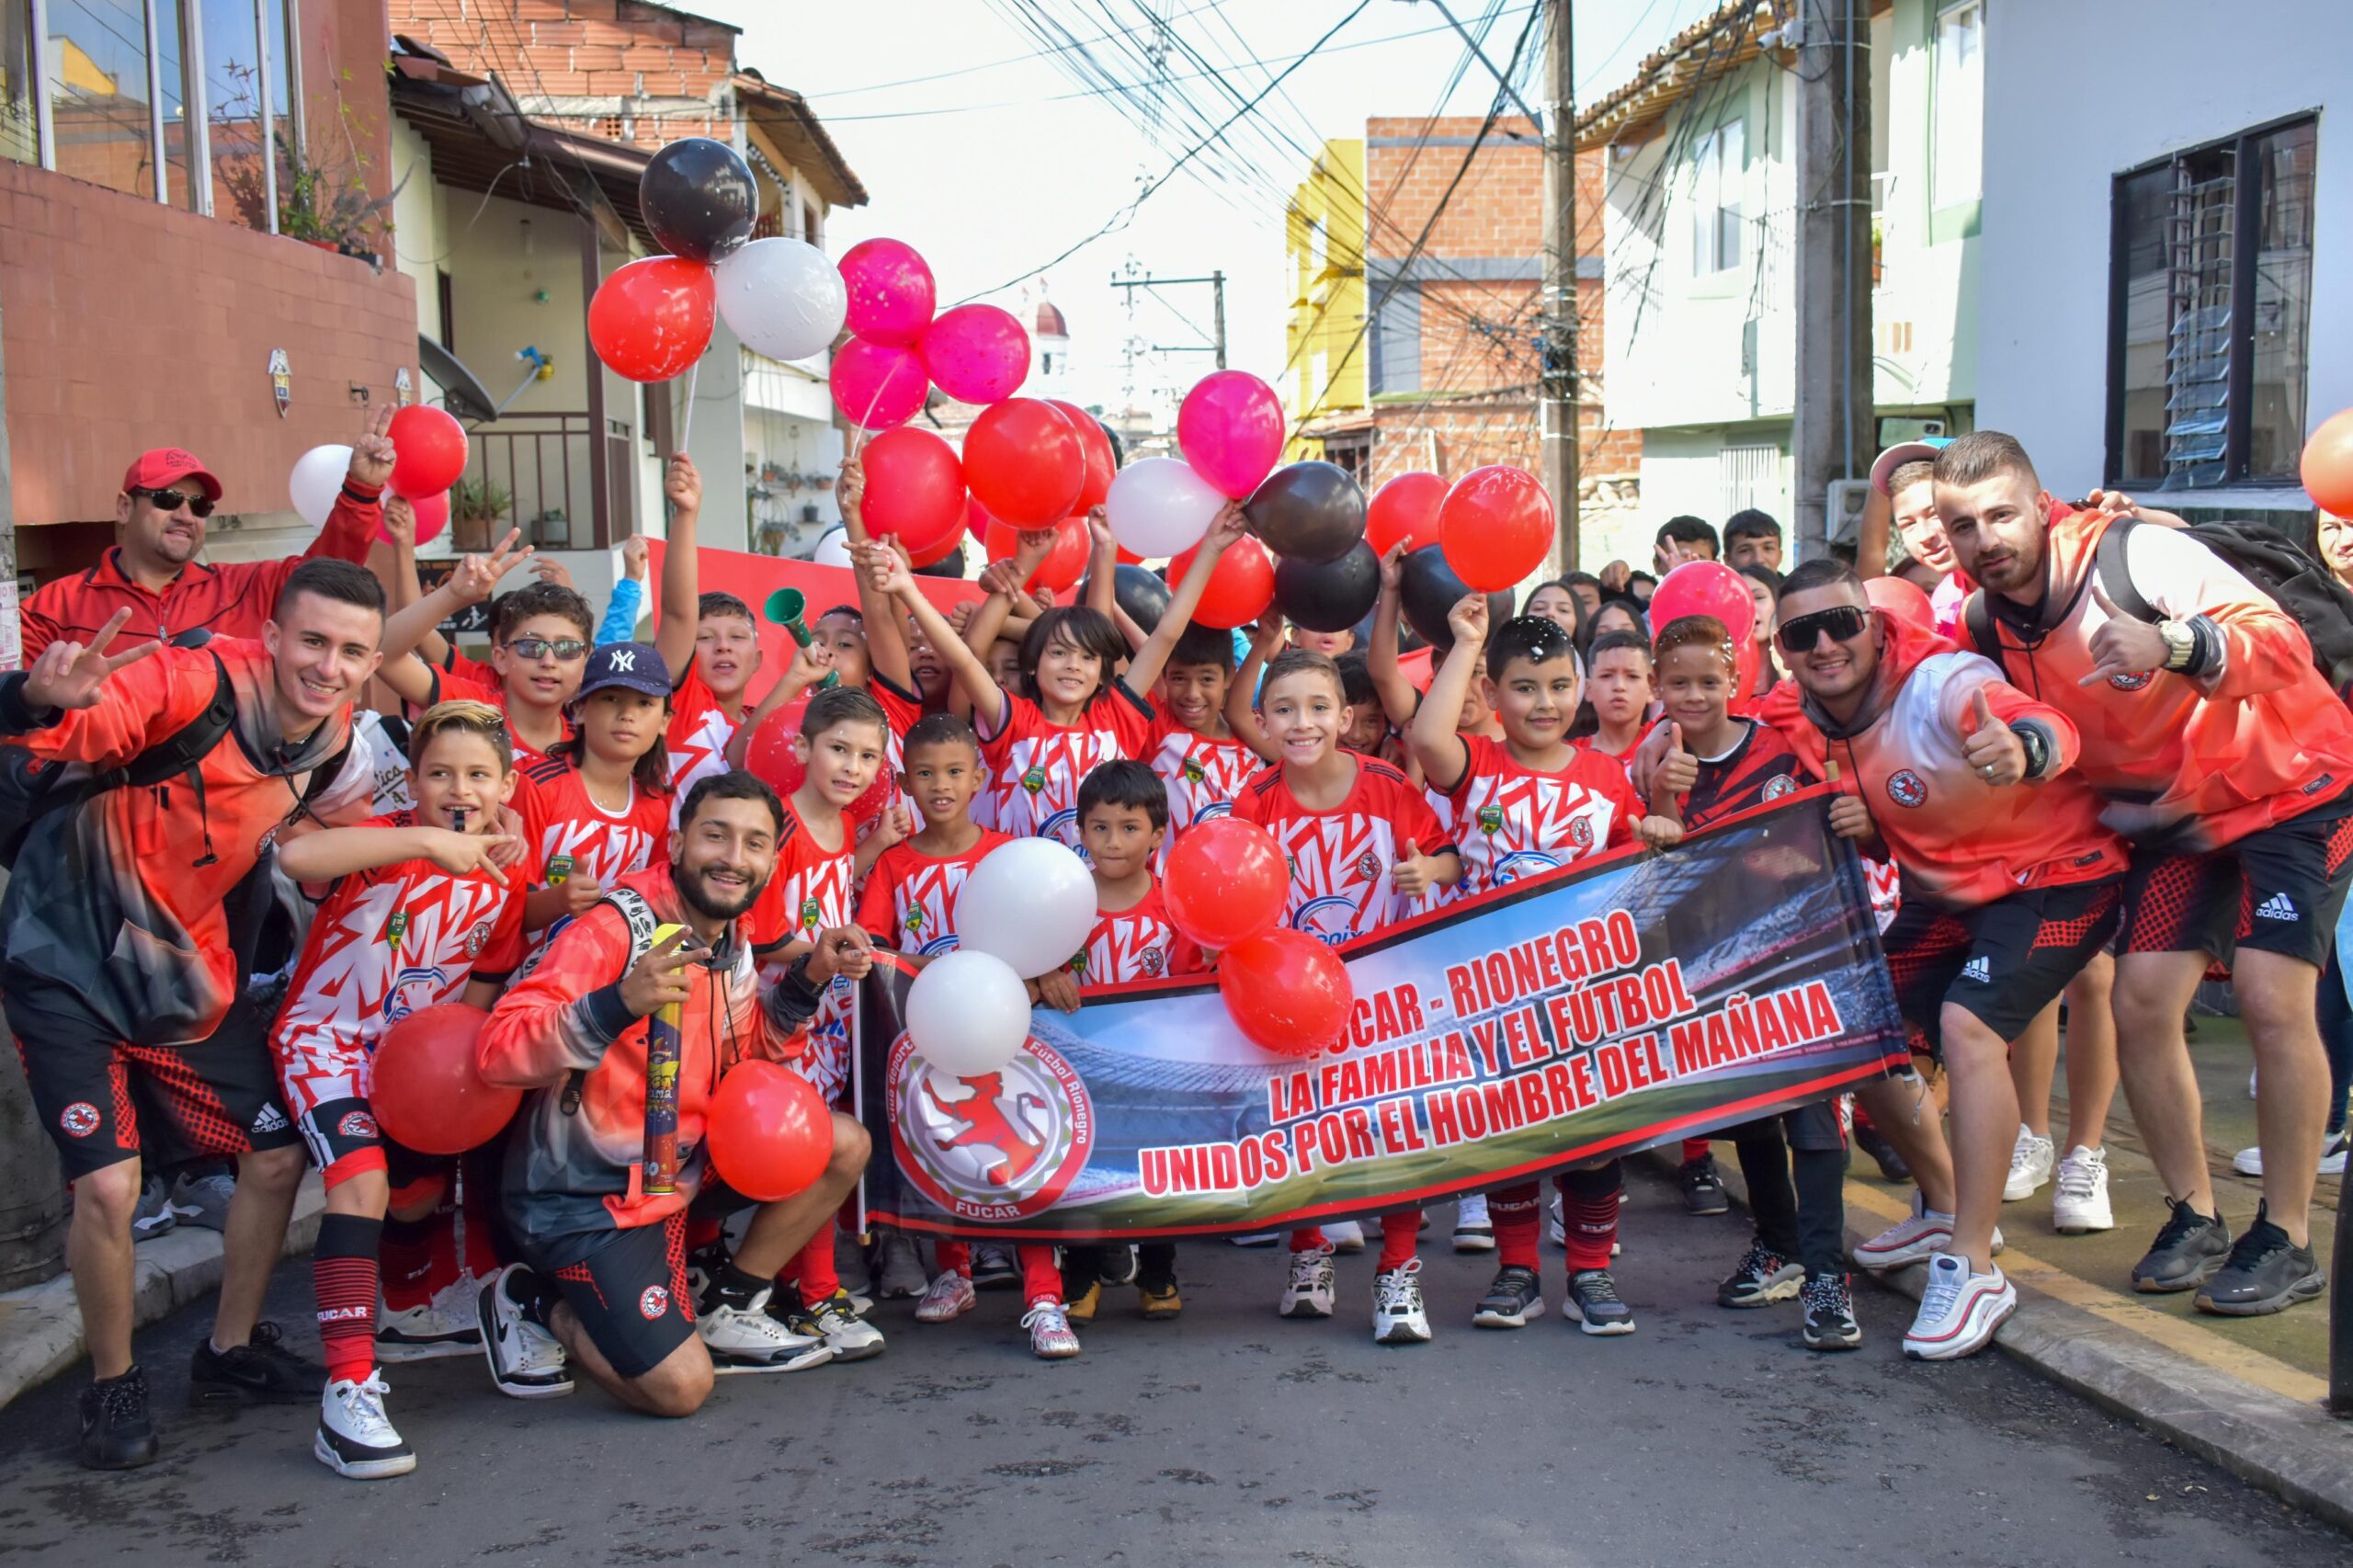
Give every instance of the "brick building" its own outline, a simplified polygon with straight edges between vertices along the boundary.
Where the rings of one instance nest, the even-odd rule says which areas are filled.
[[[1319,455],[1350,469],[1371,489],[1400,472],[1417,470],[1457,475],[1487,462],[1537,469],[1543,147],[1526,119],[1498,119],[1481,141],[1479,118],[1370,119],[1363,140],[1328,142],[1291,204],[1290,246],[1295,285],[1285,398],[1300,431],[1299,455]],[[1597,155],[1578,159],[1579,305],[1583,381],[1580,505],[1583,554],[1597,562],[1623,551],[1616,537],[1631,525],[1640,459],[1639,435],[1608,430],[1600,405],[1602,174]]]

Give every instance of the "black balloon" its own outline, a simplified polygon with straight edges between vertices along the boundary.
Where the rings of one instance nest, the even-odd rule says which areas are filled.
[[[1316,564],[1339,561],[1364,539],[1367,504],[1360,487],[1344,470],[1325,461],[1299,461],[1277,469],[1265,479],[1243,506],[1252,531],[1274,552],[1288,561]]]
[[[1328,632],[1347,631],[1358,624],[1377,601],[1380,590],[1380,562],[1370,545],[1360,540],[1338,560],[1316,563],[1285,558],[1278,564],[1275,575],[1275,605],[1289,620],[1309,631]]]
[[[1454,639],[1447,619],[1453,607],[1472,591],[1445,561],[1441,546],[1430,545],[1410,552],[1402,559],[1401,607],[1404,621],[1440,656],[1452,647]],[[1509,589],[1487,595],[1489,626],[1497,628],[1513,614],[1514,598]]]
[[[1119,608],[1146,634],[1154,631],[1166,609],[1172,592],[1164,578],[1138,563],[1120,562],[1114,571],[1114,597]]]
[[[960,540],[954,548],[947,555],[929,564],[913,569],[915,574],[961,580],[964,576],[966,568],[965,541]]]
[[[655,241],[669,254],[709,264],[715,264],[749,241],[757,214],[757,194],[749,167],[731,147],[709,138],[692,137],[671,142],[654,153],[641,175],[640,205]]]

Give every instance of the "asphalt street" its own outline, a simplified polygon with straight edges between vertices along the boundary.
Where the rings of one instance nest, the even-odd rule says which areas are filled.
[[[1467,1317],[1493,1260],[1450,1254],[1443,1208],[1424,1240],[1436,1342],[1404,1350],[1373,1346],[1365,1324],[1371,1256],[1341,1259],[1342,1316],[1321,1325],[1276,1318],[1280,1258],[1213,1243],[1183,1249],[1184,1318],[1145,1324],[1131,1291],[1113,1290],[1077,1361],[1042,1364],[1029,1354],[1012,1293],[994,1293],[955,1325],[919,1327],[903,1301],[876,1308],[891,1346],[880,1359],[790,1376],[725,1378],[697,1418],[664,1424],[627,1415],[592,1390],[538,1404],[500,1398],[475,1357],[394,1368],[392,1413],[422,1458],[413,1476],[378,1483],[341,1481],[310,1458],[310,1406],[202,1415],[182,1409],[188,1356],[210,1319],[190,1310],[142,1333],[139,1347],[168,1424],[161,1462],[124,1475],[84,1472],[69,1457],[79,1372],[25,1396],[0,1421],[0,1561],[23,1563],[493,1564],[494,1568],[688,1562],[989,1565],[1228,1563],[1343,1568],[1436,1564],[1699,1565],[1766,1563],[2296,1565],[2353,1561],[2348,1539],[1992,1354],[1958,1366],[1907,1364],[1898,1347],[1910,1302],[1867,1288],[1862,1351],[1818,1358],[1800,1347],[1796,1303],[1739,1312],[1715,1307],[1711,1287],[1746,1242],[1741,1217],[1691,1220],[1666,1186],[1636,1173],[1618,1275],[1641,1324],[1629,1338],[1590,1338],[1557,1314],[1559,1252],[1546,1251],[1547,1316],[1516,1334],[1472,1330]],[[277,1277],[270,1312],[308,1342],[310,1272],[298,1261]]]

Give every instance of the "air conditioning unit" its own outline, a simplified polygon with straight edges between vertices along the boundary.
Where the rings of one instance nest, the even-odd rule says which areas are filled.
[[[1826,536],[1831,541],[1851,544],[1859,543],[1860,524],[1870,489],[1870,481],[1866,478],[1833,480],[1828,486],[1824,525]]]

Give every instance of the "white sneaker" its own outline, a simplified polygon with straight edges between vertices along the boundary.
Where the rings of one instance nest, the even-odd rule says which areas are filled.
[[[2058,1165],[2052,1207],[2053,1228],[2061,1234],[2077,1234],[2114,1228],[2104,1148],[2094,1150],[2077,1144]]]
[[[924,1323],[946,1323],[972,1310],[976,1303],[976,1293],[972,1283],[957,1270],[949,1267],[932,1280],[916,1306],[915,1313],[916,1321]]]
[[[797,1315],[791,1326],[803,1335],[813,1331],[822,1338],[835,1362],[854,1362],[881,1355],[886,1347],[883,1334],[857,1315],[852,1300],[847,1291],[838,1289],[830,1296]]]
[[[2325,1142],[2316,1168],[2319,1175],[2343,1175],[2347,1169],[2348,1146],[2353,1143],[2353,1134],[2341,1130]],[[2251,1176],[2260,1176],[2263,1173],[2262,1153],[2259,1146],[2240,1151],[2233,1157],[2234,1171]]]
[[[1365,1251],[1366,1233],[1362,1224],[1356,1221],[1340,1221],[1323,1226],[1326,1241],[1336,1254],[1356,1255]]]
[[[2054,1162],[2053,1140],[2033,1134],[2029,1128],[2021,1124],[2014,1146],[2012,1158],[2003,1194],[2005,1203],[2025,1199],[2052,1179]]]
[[[482,1346],[496,1388],[510,1396],[525,1400],[569,1395],[574,1388],[564,1348],[549,1329],[526,1314],[523,1305],[511,1296],[510,1284],[529,1278],[529,1270],[522,1264],[509,1264],[483,1286],[477,1297],[477,1321]]]
[[[695,1328],[710,1355],[715,1375],[799,1371],[823,1365],[833,1358],[833,1351],[821,1337],[794,1328],[766,1312],[773,1290],[762,1290],[741,1309],[716,1300],[698,1311]]]
[[[1230,1238],[1231,1245],[1246,1248],[1260,1248],[1272,1246],[1281,1239],[1281,1233],[1268,1232],[1236,1235]]]
[[[1377,1274],[1373,1284],[1373,1337],[1376,1344],[1395,1345],[1429,1342],[1431,1334],[1417,1278],[1422,1261],[1417,1257],[1408,1260],[1397,1269]]]
[[[1928,1258],[1949,1245],[1953,1218],[1949,1213],[1925,1210],[1923,1198],[1915,1190],[1911,1216],[1852,1248],[1851,1258],[1858,1267],[1875,1273],[1892,1271]]]
[[[462,1276],[434,1293],[426,1304],[396,1312],[380,1305],[375,1344],[380,1362],[393,1363],[473,1354],[480,1346],[480,1328],[473,1304],[482,1286],[470,1277]]]
[[[1963,1260],[1949,1253],[1939,1253],[1929,1260],[1927,1279],[1919,1310],[1902,1344],[1904,1355],[1917,1359],[1949,1360],[1972,1355],[1991,1342],[1999,1324],[2016,1310],[2017,1291],[1997,1267],[1983,1274],[1972,1273]]]
[[[338,1380],[328,1382],[323,1393],[319,1424],[314,1437],[313,1456],[347,1479],[377,1479],[408,1473],[415,1470],[415,1455],[390,1422],[381,1403],[388,1390],[380,1369],[371,1369],[366,1381]]]
[[[1019,1323],[1029,1332],[1033,1353],[1040,1358],[1056,1359],[1074,1358],[1081,1354],[1082,1346],[1070,1324],[1064,1305],[1057,1301],[1041,1300],[1030,1306]]]
[[[1294,1252],[1290,1256],[1289,1274],[1279,1310],[1280,1316],[1295,1319],[1331,1317],[1335,1309],[1335,1269],[1332,1262],[1333,1249],[1328,1241],[1324,1246]]]
[[[1452,1237],[1453,1250],[1459,1253],[1490,1252],[1495,1248],[1495,1239],[1489,1215],[1486,1197],[1482,1193],[1462,1197],[1458,1202],[1458,1212]]]

